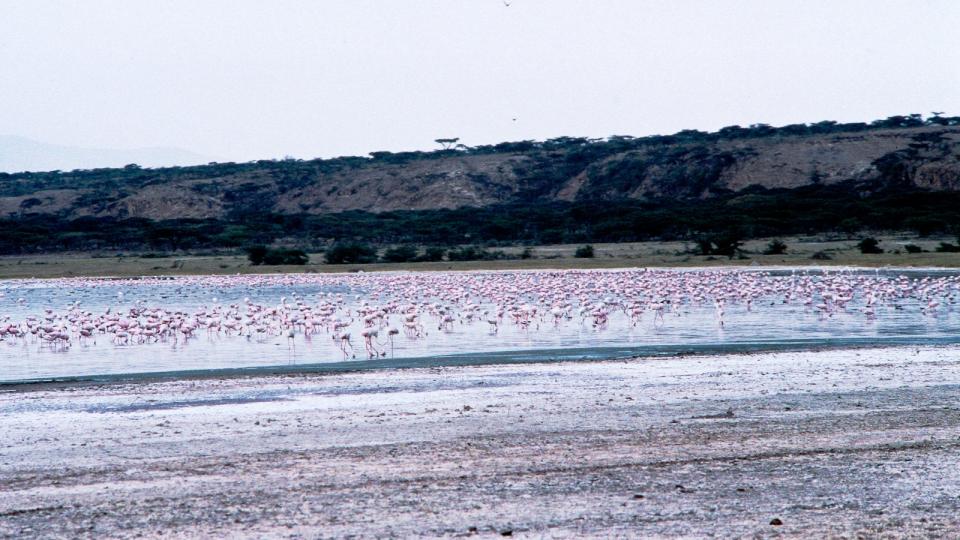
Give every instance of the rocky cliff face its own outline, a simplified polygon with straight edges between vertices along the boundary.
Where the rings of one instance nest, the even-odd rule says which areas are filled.
[[[525,148],[521,151],[458,152],[381,156],[374,159],[353,158],[347,163],[324,161],[264,162],[164,169],[117,169],[0,176],[0,217],[47,213],[69,218],[88,216],[138,217],[156,220],[183,218],[218,218],[249,211],[288,214],[314,214],[352,210],[376,212],[488,206],[493,204],[561,201],[672,198],[704,198],[754,187],[791,189],[821,183],[857,182],[866,191],[893,185],[935,190],[960,190],[960,126],[927,126],[914,128],[880,129],[820,135],[775,136],[652,144],[579,141],[563,146]]]

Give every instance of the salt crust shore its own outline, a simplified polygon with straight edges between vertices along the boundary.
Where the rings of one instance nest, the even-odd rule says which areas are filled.
[[[564,537],[735,536],[833,537],[879,536],[954,537],[960,534],[960,347],[837,350],[643,359],[622,361],[417,369],[326,375],[294,375],[97,385],[51,385],[0,390],[0,537],[453,537]]]

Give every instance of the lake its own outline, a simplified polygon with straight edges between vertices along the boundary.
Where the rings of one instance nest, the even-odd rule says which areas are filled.
[[[676,353],[893,343],[952,343],[960,341],[960,275],[953,271],[917,270],[639,270],[317,274],[116,279],[0,280],[0,382],[128,376],[165,373],[177,376],[214,370],[332,370],[495,362],[588,359]]]

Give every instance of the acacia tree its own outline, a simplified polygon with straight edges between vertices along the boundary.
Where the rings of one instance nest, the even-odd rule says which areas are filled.
[[[787,245],[783,241],[779,239],[775,239],[768,243],[766,248],[763,252],[763,254],[768,255],[778,255],[785,254],[787,249]]]
[[[459,137],[455,138],[439,138],[434,141],[439,144],[446,150],[450,149],[452,145],[456,144],[459,140]]]

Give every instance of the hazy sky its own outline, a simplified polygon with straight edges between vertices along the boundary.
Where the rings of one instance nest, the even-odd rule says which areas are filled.
[[[214,1],[0,0],[0,134],[17,135],[57,144],[100,147],[176,146],[219,159],[242,161],[291,155],[304,158],[367,153],[376,150],[432,149],[437,137],[459,137],[466,145],[569,136],[640,135],[764,122],[776,125],[830,119],[852,121],[934,110],[960,113],[960,0],[805,0],[707,1],[683,0],[510,0],[509,6],[502,0],[234,0]]]

